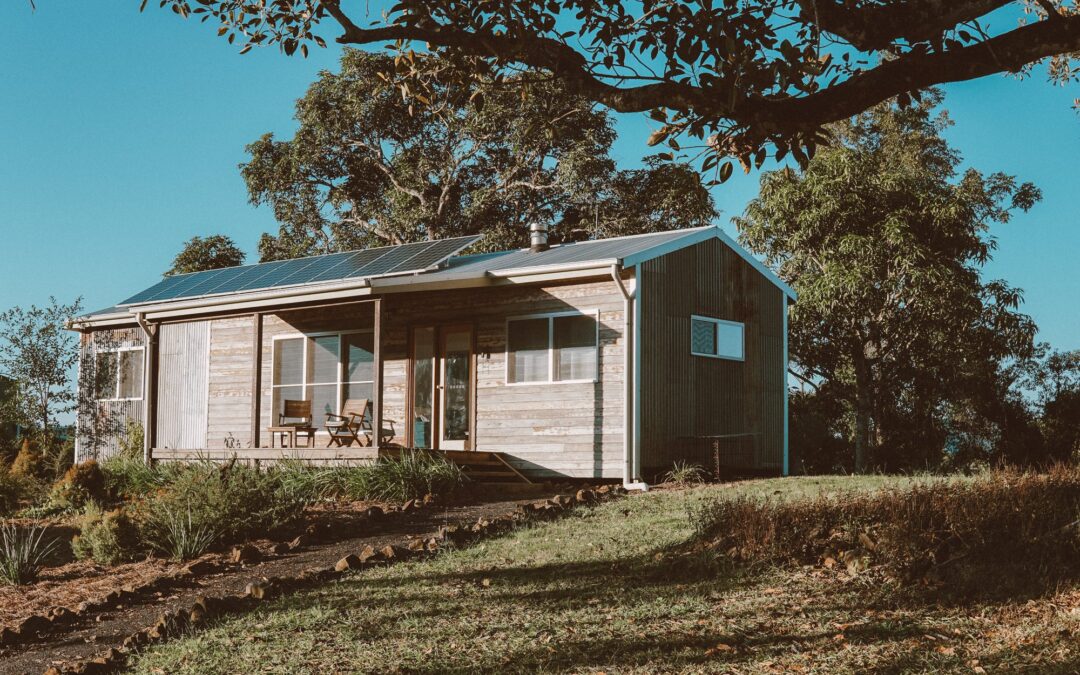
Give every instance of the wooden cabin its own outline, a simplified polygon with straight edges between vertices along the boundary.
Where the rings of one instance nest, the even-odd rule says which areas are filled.
[[[71,326],[82,334],[81,387],[94,387],[97,403],[80,411],[77,450],[80,461],[117,452],[131,420],[143,424],[146,456],[156,460],[233,456],[258,462],[296,456],[316,462],[364,461],[389,448],[426,448],[447,453],[490,452],[528,478],[622,479],[629,486],[653,480],[679,460],[738,472],[787,473],[787,308],[794,291],[717,227],[709,227],[548,246],[543,230],[535,231],[530,249],[461,256],[476,236],[171,276],[115,306],[77,319]],[[366,423],[380,440],[332,447],[325,417],[362,398],[371,401]],[[310,401],[314,445],[271,434],[287,401]]]

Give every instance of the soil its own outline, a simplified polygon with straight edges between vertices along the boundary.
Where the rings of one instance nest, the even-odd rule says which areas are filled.
[[[261,561],[249,564],[230,564],[227,553],[211,553],[199,559],[213,567],[209,572],[177,578],[167,578],[178,565],[158,558],[104,569],[90,562],[72,563],[43,571],[41,579],[33,585],[0,590],[0,625],[10,625],[32,613],[41,613],[56,606],[75,607],[83,601],[98,599],[110,591],[128,586],[153,586],[124,597],[118,604],[99,610],[91,610],[33,641],[0,648],[0,673],[41,673],[52,665],[96,656],[119,644],[132,633],[152,625],[167,610],[190,606],[199,596],[222,596],[242,593],[249,582],[276,576],[294,576],[307,569],[326,567],[369,544],[377,549],[388,544],[404,545],[410,537],[434,535],[441,525],[468,523],[513,511],[519,504],[537,501],[539,495],[524,499],[493,495],[467,503],[447,506],[430,505],[414,510],[390,514],[372,521],[361,515],[363,504],[317,509],[307,514],[309,523],[318,529],[299,549],[278,555],[266,555]],[[265,553],[275,543],[266,540],[253,543]],[[550,490],[542,494],[550,497],[557,492]]]

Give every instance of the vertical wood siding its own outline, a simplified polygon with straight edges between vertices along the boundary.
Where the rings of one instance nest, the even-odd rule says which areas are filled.
[[[224,448],[228,445],[238,449],[252,447],[251,434],[253,355],[253,339],[254,325],[252,316],[241,316],[210,321],[208,401],[207,423],[204,432],[204,445],[192,446],[211,449]]]
[[[160,325],[158,336],[158,393],[156,413],[157,427],[157,448],[202,448],[207,438],[210,325],[209,320]]]
[[[549,286],[517,286],[388,296],[385,301],[384,338],[384,417],[395,420],[399,443],[405,441],[408,373],[408,331],[415,326],[469,323],[474,327],[476,349],[475,450],[504,452],[515,467],[533,477],[615,478],[621,476],[623,453],[623,298],[612,280]],[[506,321],[508,317],[573,310],[599,313],[599,381],[592,383],[506,385]]]
[[[648,473],[664,470],[677,460],[707,461],[711,443],[694,442],[691,437],[746,435],[721,442],[726,464],[745,469],[779,471],[783,464],[783,401],[786,366],[783,351],[783,322],[784,300],[782,292],[721,241],[711,240],[642,264],[641,288],[642,318],[642,382],[641,421],[642,465]],[[694,314],[741,322],[745,325],[745,361],[732,361],[690,355],[690,316]]]
[[[137,328],[99,330],[82,334],[80,338],[80,380],[78,384],[80,402],[77,413],[76,461],[82,462],[91,459],[105,459],[117,452],[125,430],[129,421],[144,422],[144,401],[93,401],[92,382],[95,355],[100,350],[127,347],[145,347],[144,334]]]

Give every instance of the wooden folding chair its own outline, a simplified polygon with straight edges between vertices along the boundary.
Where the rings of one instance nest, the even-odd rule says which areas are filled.
[[[314,447],[314,440],[316,429],[312,424],[312,403],[308,400],[283,400],[283,410],[278,416],[278,425],[270,428],[272,448],[275,436],[281,436],[282,447],[286,447],[285,437],[290,437],[292,446],[297,446],[297,436],[306,436],[307,446]]]
[[[340,414],[326,413],[325,428],[329,435],[329,441],[327,447],[349,447],[355,442],[363,446],[364,442],[359,436],[366,430],[370,430],[370,422],[367,422],[370,405],[369,399],[349,399],[345,401]],[[369,446],[371,443],[369,435],[365,435]]]

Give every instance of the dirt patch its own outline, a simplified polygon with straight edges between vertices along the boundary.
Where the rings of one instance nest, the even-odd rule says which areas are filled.
[[[220,596],[242,593],[248,583],[265,578],[295,576],[306,570],[332,566],[335,562],[368,546],[379,548],[389,545],[402,545],[411,537],[431,537],[443,526],[490,518],[513,511],[518,505],[536,501],[532,499],[504,499],[446,506],[431,505],[377,518],[367,517],[358,505],[313,513],[306,544],[295,550],[273,554],[269,553],[272,541],[255,542],[265,556],[261,561],[247,564],[231,564],[225,554],[212,554],[201,559],[203,566],[213,568],[209,572],[170,577],[170,565],[161,561],[156,581],[152,578],[155,560],[129,565],[135,581],[140,565],[149,587],[127,594],[116,603],[103,609],[93,609],[56,626],[36,639],[0,649],[0,673],[38,673],[54,665],[94,656],[119,645],[132,633],[155,623],[163,613],[189,606],[200,596]],[[121,586],[114,573],[119,567],[103,571],[100,582],[113,589]],[[88,565],[80,570],[85,573],[93,567]]]

